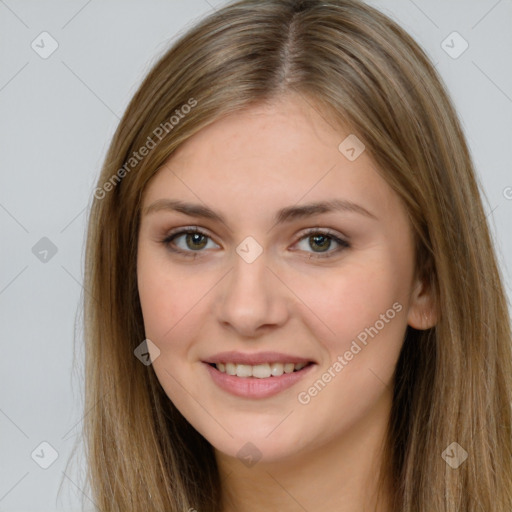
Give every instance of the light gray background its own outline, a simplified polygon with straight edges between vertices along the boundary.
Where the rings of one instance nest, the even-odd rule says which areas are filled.
[[[106,150],[122,112],[151,64],[163,53],[175,37],[198,19],[225,2],[212,0],[148,1],[76,0],[70,1],[0,0],[0,224],[1,228],[0,277],[1,348],[0,369],[0,511],[80,510],[80,501],[87,492],[82,482],[85,465],[80,450],[71,465],[66,466],[73,444],[81,432],[83,383],[80,317],[77,317],[77,338],[76,366],[73,362],[75,319],[81,303],[85,225],[87,210]],[[510,235],[512,208],[512,136],[512,4],[510,0],[449,1],[405,0],[370,1],[397,21],[425,48],[443,77],[459,112],[488,201],[486,207],[510,298],[512,294],[512,241]],[[455,30],[470,44],[467,50],[454,60],[441,46],[444,40]],[[58,43],[58,49],[45,60],[30,45],[46,30]],[[57,247],[57,253],[43,262],[32,251],[33,246],[45,236]],[[42,469],[30,456],[37,447],[35,459],[44,462],[51,455],[46,447],[38,448],[43,440],[53,445],[59,456],[48,469]],[[445,44],[460,50],[461,40],[449,38]],[[57,500],[57,490],[62,477],[65,483]],[[85,502],[93,509],[93,503],[85,496]]]

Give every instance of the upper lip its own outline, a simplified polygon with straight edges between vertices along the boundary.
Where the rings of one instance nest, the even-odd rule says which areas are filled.
[[[275,352],[243,353],[245,352],[231,351],[216,354],[203,361],[210,364],[226,363],[256,365],[267,363],[296,363],[306,363],[315,362],[310,359],[293,355]]]

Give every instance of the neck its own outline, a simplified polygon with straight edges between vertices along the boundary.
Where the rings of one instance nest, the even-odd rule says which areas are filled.
[[[287,458],[276,461],[261,461],[251,467],[247,467],[238,460],[217,451],[216,455],[222,484],[223,505],[222,512],[258,512],[262,510],[277,510],[284,512],[303,510],[314,512],[333,510],[340,512],[391,512],[390,502],[390,473],[384,468],[383,451],[385,443],[391,403],[391,398],[387,393],[370,413],[352,426],[349,430],[325,443],[305,451],[291,454]],[[383,488],[379,489],[379,473],[382,469],[385,476]]]

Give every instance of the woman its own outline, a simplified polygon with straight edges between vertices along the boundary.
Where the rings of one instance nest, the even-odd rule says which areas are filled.
[[[510,318],[469,152],[452,105],[426,55],[402,29],[378,11],[355,0],[243,0],[218,10],[181,37],[153,68],[130,103],[113,139],[96,190],[89,222],[86,269],[86,405],[85,430],[93,499],[100,510],[211,511],[295,510],[386,511],[510,511],[512,504]]]

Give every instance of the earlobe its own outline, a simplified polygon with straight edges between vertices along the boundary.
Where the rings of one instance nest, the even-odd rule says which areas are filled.
[[[438,318],[438,316],[432,291],[432,288],[427,286],[424,282],[419,281],[416,286],[412,295],[408,313],[408,325],[419,330],[426,330],[436,325]]]

